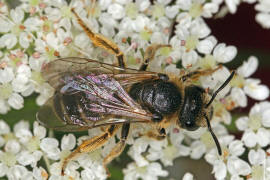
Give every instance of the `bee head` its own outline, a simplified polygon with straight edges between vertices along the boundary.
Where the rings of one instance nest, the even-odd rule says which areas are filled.
[[[208,95],[203,88],[193,85],[185,87],[184,94],[184,101],[182,106],[181,107],[178,119],[179,126],[189,131],[193,131],[198,129],[199,127],[207,125],[208,129],[212,136],[216,144],[219,153],[221,156],[221,148],[217,138],[213,132],[211,128],[210,121],[212,117],[212,106],[210,106],[213,101],[217,95],[219,91],[221,91],[230,81],[233,77],[235,72],[233,71],[226,81],[222,84],[220,88],[214,92],[209,102],[207,97]],[[202,124],[202,119],[205,119]]]

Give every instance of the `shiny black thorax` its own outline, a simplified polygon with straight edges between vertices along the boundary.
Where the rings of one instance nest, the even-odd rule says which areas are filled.
[[[172,114],[176,112],[179,108],[181,104],[181,99],[182,99],[180,90],[179,89],[174,83],[166,81],[159,79],[160,80],[145,81],[138,83],[135,84],[130,88],[129,93],[132,98],[136,101],[144,108],[145,108],[150,111],[153,115],[153,121],[160,122],[163,118],[163,116]]]

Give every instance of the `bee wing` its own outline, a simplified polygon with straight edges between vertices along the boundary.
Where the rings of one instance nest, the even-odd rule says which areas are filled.
[[[56,93],[40,110],[37,115],[37,119],[45,126],[59,130],[68,131],[79,131],[100,126],[121,123],[145,122],[143,123],[151,122],[152,114],[145,110],[130,97],[123,86],[131,85],[132,83],[126,81],[126,78],[133,79],[133,83],[138,81],[129,74],[136,75],[137,70],[127,69],[121,69],[117,67],[91,60],[79,58],[78,62],[71,58],[65,58],[67,59],[55,60],[59,63],[49,63],[49,67],[44,69],[43,73],[50,83],[56,87]],[[67,66],[67,70],[62,69],[66,64],[62,62],[72,63]],[[62,68],[56,68],[51,65],[58,65],[63,64]],[[142,79],[147,79],[140,71],[139,76]],[[109,73],[104,73],[106,69]],[[156,77],[151,74],[151,78]],[[84,63],[84,67],[80,65]],[[59,81],[56,85],[56,80]],[[49,76],[53,73],[53,76]]]
[[[118,81],[122,86],[127,87],[135,83],[140,82],[144,80],[151,79],[159,79],[158,73],[154,72],[140,71],[132,69],[127,68],[123,69],[116,66],[104,63],[90,59],[75,57],[69,57],[67,58],[63,58],[55,60],[49,63],[44,65],[42,69],[42,76],[50,85],[56,89],[64,85],[64,83],[61,78],[69,74],[78,74],[85,75],[90,73],[97,74],[106,74],[111,77]]]
[[[72,95],[65,95],[57,93],[46,102],[46,104],[41,107],[37,114],[37,119],[40,123],[46,127],[54,129],[60,131],[71,132],[84,131],[92,128],[114,124],[127,123],[146,123],[150,122],[152,115],[147,113],[142,113],[133,111],[127,107],[119,109],[119,106],[111,107],[113,106],[107,107],[103,104],[103,106],[93,103],[87,104],[82,100],[85,96],[79,93]],[[101,112],[101,109],[106,110],[106,113]],[[92,107],[92,110],[87,108]],[[93,109],[94,106],[97,109]]]

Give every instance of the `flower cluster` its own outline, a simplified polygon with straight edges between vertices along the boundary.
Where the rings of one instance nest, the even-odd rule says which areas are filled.
[[[162,48],[158,51],[154,60],[150,62],[149,70],[159,72],[178,74],[182,74],[184,70],[190,72],[198,69],[203,70],[216,69],[212,74],[200,77],[196,83],[211,92],[219,88],[230,74],[229,70],[224,64],[233,60],[237,53],[236,47],[220,42],[213,36],[204,19],[211,18],[218,13],[222,13],[224,8],[232,13],[236,12],[240,0],[180,0],[176,1],[166,0],[158,0],[154,3],[148,0],[138,0],[134,2],[130,0],[72,0],[68,3],[64,0],[22,0],[16,8],[10,9],[6,3],[0,1],[0,113],[5,114],[11,109],[21,109],[24,105],[24,98],[35,92],[39,94],[36,100],[38,105],[42,105],[53,95],[54,90],[42,77],[41,69],[44,64],[60,57],[78,56],[94,59],[111,64],[115,63],[115,57],[100,48],[94,47],[88,37],[82,30],[71,11],[72,7],[83,20],[94,32],[102,34],[115,42],[125,54],[127,67],[138,69],[143,59],[144,52],[150,44],[170,44],[171,48]],[[218,95],[213,103],[214,107],[213,118],[211,122],[213,130],[221,143],[223,154],[218,156],[214,142],[206,128],[201,128],[194,132],[185,131],[173,125],[167,129],[167,138],[159,141],[140,135],[148,131],[152,127],[133,124],[128,139],[128,154],[134,161],[128,164],[123,171],[126,180],[139,179],[156,179],[168,176],[168,171],[163,168],[172,165],[175,159],[182,156],[188,156],[193,159],[205,158],[207,162],[213,166],[213,173],[217,179],[240,179],[244,176],[256,179],[263,177],[270,178],[270,130],[270,102],[266,101],[254,105],[247,116],[237,119],[236,126],[244,135],[239,139],[229,134],[224,124],[228,125],[232,123],[232,117],[230,111],[238,107],[247,107],[247,96],[253,99],[261,101],[269,97],[269,88],[261,84],[259,79],[255,79],[250,77],[256,70],[258,66],[258,59],[251,55],[237,70],[234,78]],[[101,133],[101,129],[90,129],[88,135],[76,139],[73,134],[68,134],[62,137],[61,143],[35,121],[32,131],[28,122],[24,121],[19,122],[11,129],[5,121],[0,120],[0,177],[5,176],[9,179],[106,179],[107,175],[101,161],[116,143],[117,138],[113,138],[104,146],[91,154],[84,154],[68,164],[65,177],[61,177],[61,165],[64,158],[78,145],[84,140]],[[268,0],[262,0],[257,3],[255,7],[259,12],[255,19],[266,28],[270,28],[269,5]],[[182,179],[193,179],[193,174],[187,173]],[[254,4],[257,0],[243,0]],[[244,159],[243,154],[248,154],[248,159]]]

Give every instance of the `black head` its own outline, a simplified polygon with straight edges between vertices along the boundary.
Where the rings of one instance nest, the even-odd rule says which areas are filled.
[[[220,91],[228,84],[233,77],[235,72],[233,71],[231,74],[218,90],[214,92],[210,100],[206,102],[207,98],[206,99],[207,94],[204,89],[198,86],[192,85],[193,86],[188,86],[185,88],[184,95],[184,101],[179,114],[179,118],[178,121],[180,126],[185,129],[191,131],[197,130],[202,124],[200,121],[203,119],[205,119],[207,127],[213,138],[215,142],[218,149],[219,155],[221,155],[221,148],[217,138],[216,137],[211,128],[210,121],[212,117],[212,107],[210,106],[213,101],[218,93]]]
[[[204,106],[203,96],[205,92],[201,87],[197,86],[190,86],[186,87],[184,92],[185,96],[184,97],[184,101],[181,109],[179,115],[179,122],[181,127],[190,131],[198,130],[199,126],[197,123],[199,117],[200,119],[200,115]]]

